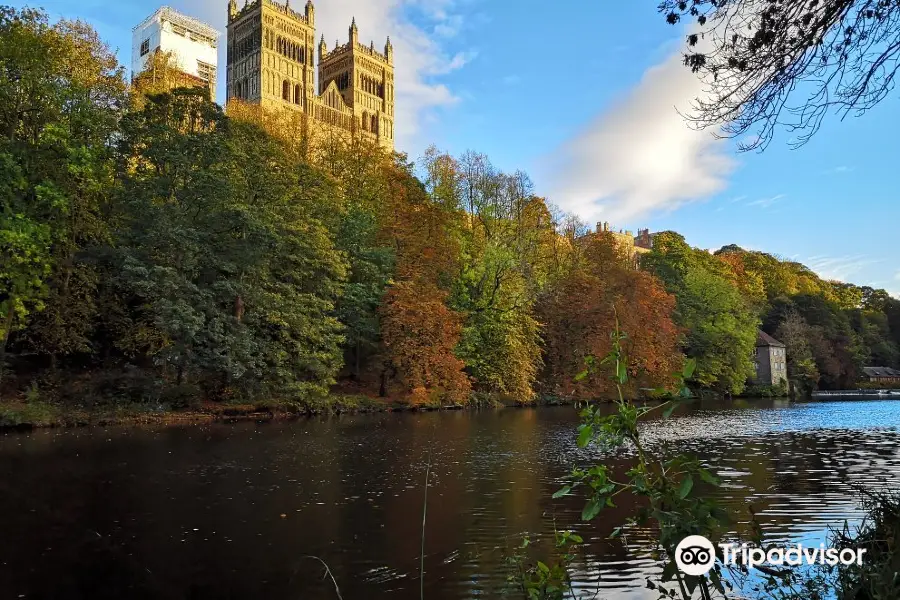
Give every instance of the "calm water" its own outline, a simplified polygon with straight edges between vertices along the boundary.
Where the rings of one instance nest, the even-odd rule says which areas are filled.
[[[601,588],[600,598],[651,598],[643,579],[656,568],[641,549],[647,535],[633,530],[625,543],[604,538],[635,509],[627,503],[604,514],[589,526],[577,524],[582,503],[576,498],[552,501],[550,497],[574,464],[592,458],[574,447],[575,410],[570,408],[346,417],[275,424],[244,424],[162,429],[63,430],[0,435],[0,598],[232,598],[325,599],[337,597],[313,555],[330,565],[345,600],[419,598],[419,554],[425,468],[430,454],[433,476],[427,508],[425,595],[431,600],[499,596],[505,579],[504,558],[525,532],[548,534],[554,526],[577,528],[590,544],[577,574],[582,590]],[[646,435],[658,452],[688,451],[698,456],[726,482],[715,494],[745,522],[748,503],[756,509],[770,538],[818,540],[828,527],[859,517],[851,484],[900,484],[900,401],[858,401],[793,404],[768,401],[699,405],[664,422],[647,423]]]

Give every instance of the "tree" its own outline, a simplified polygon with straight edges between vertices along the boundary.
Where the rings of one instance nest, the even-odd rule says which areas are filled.
[[[721,127],[723,134],[730,137],[753,133],[753,137],[742,141],[741,149],[765,148],[779,126],[784,126],[796,136],[796,146],[805,143],[819,128],[826,114],[833,110],[843,115],[863,113],[886,97],[892,89],[900,51],[900,4],[878,0],[804,0],[760,2],[756,0],[663,0],[659,8],[672,25],[686,18],[696,22],[688,35],[684,63],[703,80],[707,87],[705,98],[696,100],[694,113],[690,118],[700,127]]]
[[[745,299],[735,282],[735,273],[728,263],[702,250],[694,249],[687,245],[683,237],[672,232],[664,232],[656,236],[653,250],[641,258],[642,266],[658,276],[664,283],[668,291],[676,297],[675,321],[685,332],[683,343],[686,355],[697,360],[693,377],[697,384],[726,393],[741,393],[746,382],[754,373],[752,356],[756,341],[759,319],[753,305]]]
[[[427,281],[402,281],[389,288],[381,308],[383,338],[390,373],[399,383],[404,396],[414,405],[427,404],[467,404],[471,385],[463,372],[464,363],[454,355],[454,350],[459,341],[461,330],[461,316],[448,308],[445,303],[446,293]],[[382,384],[382,394],[387,392],[386,372]]]
[[[117,345],[128,354],[149,356],[166,385],[200,387],[210,396],[269,397],[307,401],[326,395],[340,367],[341,325],[333,315],[346,275],[346,261],[331,243],[329,231],[315,215],[337,206],[336,191],[318,170],[294,162],[278,141],[253,125],[229,121],[201,90],[176,89],[172,93],[149,97],[144,108],[125,119],[121,144],[122,203],[126,216],[117,251],[118,276],[113,283],[128,300],[128,314]]]
[[[30,326],[20,345],[50,357],[54,367],[57,356],[89,351],[89,333],[94,324],[97,272],[85,259],[85,249],[107,240],[108,231],[104,213],[112,183],[112,137],[116,130],[124,98],[123,72],[111,50],[101,42],[95,31],[81,22],[61,21],[51,26],[44,12],[0,7],[0,149],[3,176],[0,184],[0,253],[3,257],[0,278],[0,365],[12,331]]]
[[[572,396],[583,399],[610,398],[615,389],[610,379],[600,372],[581,378],[588,357],[604,356],[611,350],[613,342],[608,332],[615,330],[617,322],[631,333],[622,346],[629,357],[630,381],[627,391],[633,398],[640,395],[640,389],[667,387],[673,383],[672,374],[680,370],[683,361],[679,346],[680,331],[673,321],[675,298],[666,292],[659,280],[650,274],[633,269],[628,258],[621,253],[610,234],[591,234],[579,240],[581,259],[575,272],[553,283],[539,298],[537,312],[542,328],[544,364],[540,379],[544,393],[557,396]]]
[[[786,345],[786,353],[788,377],[792,393],[807,396],[817,388],[820,377],[810,343],[811,332],[809,326],[800,314],[794,309],[790,309],[787,313],[775,332],[775,337]]]

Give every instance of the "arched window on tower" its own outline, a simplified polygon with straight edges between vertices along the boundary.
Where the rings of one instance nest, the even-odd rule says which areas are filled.
[[[282,97],[284,101],[290,101],[290,85],[288,81],[284,79],[282,89]]]
[[[299,105],[300,103],[301,105],[301,87],[298,83],[294,87],[294,103]]]
[[[364,131],[368,131],[368,114],[364,112],[362,115],[361,124],[362,128]]]

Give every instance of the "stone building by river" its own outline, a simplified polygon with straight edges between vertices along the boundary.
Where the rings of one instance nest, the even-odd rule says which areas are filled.
[[[756,377],[754,383],[761,385],[777,385],[781,383],[787,383],[786,350],[785,344],[760,330],[756,344],[755,359]]]
[[[228,8],[227,43],[227,101],[236,100],[261,106],[264,111],[288,111],[348,133],[366,136],[388,150],[394,149],[395,121],[393,48],[388,37],[382,52],[376,49],[373,41],[369,46],[360,43],[359,31],[354,18],[349,28],[349,40],[343,45],[338,43],[329,51],[323,35],[316,47],[315,9],[311,0],[307,1],[303,13],[295,11],[288,0],[283,4],[272,0],[252,0],[239,10],[236,0],[230,0]],[[318,56],[318,88],[315,81],[314,51]]]

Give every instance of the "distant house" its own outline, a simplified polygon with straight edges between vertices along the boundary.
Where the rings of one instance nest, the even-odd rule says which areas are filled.
[[[755,357],[756,377],[754,382],[758,385],[777,385],[782,382],[787,382],[788,377],[786,363],[786,345],[760,330],[758,334]]]
[[[887,367],[863,367],[864,379],[871,383],[900,383],[900,371]]]

